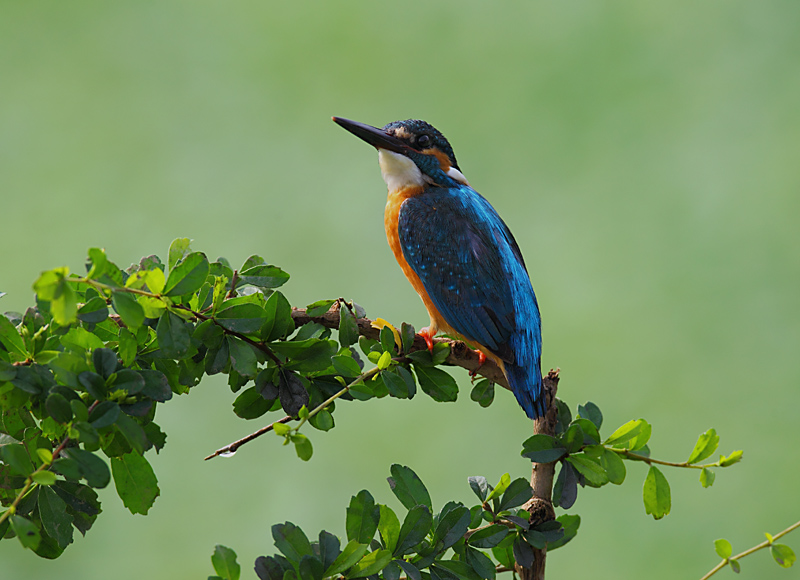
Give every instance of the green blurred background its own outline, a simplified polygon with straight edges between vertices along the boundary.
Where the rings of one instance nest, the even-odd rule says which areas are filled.
[[[23,310],[32,303],[31,284],[41,270],[62,265],[81,271],[87,247],[100,246],[122,267],[152,252],[164,256],[173,237],[192,237],[194,248],[239,264],[256,252],[293,274],[285,292],[295,305],[341,296],[357,300],[374,317],[425,325],[424,309],[391,257],[383,232],[384,187],[373,150],[329,121],[334,114],[377,125],[408,117],[428,119],[449,137],[464,173],[503,215],[522,248],[539,298],[544,322],[544,366],[562,368],[561,396],[573,406],[591,399],[604,410],[608,429],[640,416],[653,423],[653,456],[684,461],[700,433],[713,425],[721,436],[723,453],[744,448],[744,463],[719,473],[713,489],[701,489],[695,471],[671,471],[673,513],[658,523],[645,515],[640,494],[645,468],[633,465],[623,486],[583,490],[574,509],[584,520],[574,544],[548,557],[549,578],[638,578],[698,578],[716,563],[712,541],[724,535],[739,552],[800,518],[797,420],[800,334],[800,171],[800,5],[796,1],[622,2],[247,2],[14,2],[0,1],[0,189],[3,253],[0,263],[0,310]],[[269,526],[290,519],[314,535],[321,527],[342,535],[348,498],[365,487],[380,501],[399,508],[384,480],[394,462],[412,466],[429,486],[437,507],[450,497],[471,502],[467,476],[527,476],[530,464],[518,454],[531,426],[506,391],[485,411],[469,400],[465,373],[457,372],[463,390],[457,404],[436,404],[426,397],[340,406],[332,433],[310,432],[316,455],[306,464],[271,436],[245,446],[232,458],[202,462],[203,455],[265,424],[238,420],[231,411],[232,395],[222,380],[210,380],[158,411],[169,444],[153,461],[162,493],[147,517],[129,515],[111,489],[101,495],[105,514],[55,562],[41,560],[12,541],[0,544],[1,578],[197,578],[212,574],[209,556],[217,542],[235,548],[248,578],[255,556],[274,552]],[[762,553],[742,561],[744,577],[763,579],[798,577]]]

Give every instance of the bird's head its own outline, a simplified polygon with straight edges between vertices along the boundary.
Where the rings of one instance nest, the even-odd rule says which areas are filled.
[[[423,120],[412,120],[396,121],[379,128],[343,118],[333,117],[334,122],[378,149],[381,172],[391,192],[411,187],[423,187],[427,184],[437,186],[452,186],[455,182],[467,184],[467,180],[460,171],[452,148],[446,138],[435,128]]]

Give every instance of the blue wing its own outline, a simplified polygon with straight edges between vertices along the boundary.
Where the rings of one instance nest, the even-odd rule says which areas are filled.
[[[488,202],[468,186],[452,187],[433,187],[405,201],[400,211],[398,229],[402,249],[407,262],[419,277],[432,301],[449,325],[469,340],[485,347],[505,362],[509,381],[519,401],[529,416],[534,417],[543,413],[540,366],[541,337],[538,305],[519,248],[506,225]]]

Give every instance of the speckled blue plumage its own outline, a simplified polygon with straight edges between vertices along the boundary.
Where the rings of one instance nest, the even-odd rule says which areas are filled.
[[[447,177],[441,172],[432,171],[437,183],[426,188],[424,192],[406,200],[400,210],[398,228],[401,245],[405,259],[419,277],[435,306],[450,326],[470,341],[483,346],[503,360],[509,384],[519,403],[530,418],[541,417],[545,411],[540,362],[541,350],[541,326],[538,304],[519,249],[510,231],[490,203],[470,187]]]

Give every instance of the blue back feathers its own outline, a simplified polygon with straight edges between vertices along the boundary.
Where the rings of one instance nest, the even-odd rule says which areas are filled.
[[[452,180],[440,170],[432,175],[436,184],[428,187],[424,192],[405,201],[400,211],[398,229],[402,249],[407,262],[420,278],[433,303],[448,323],[469,341],[483,346],[504,361],[507,379],[518,401],[530,419],[542,416],[545,412],[540,365],[541,347],[541,325],[537,301],[518,247],[510,231],[488,201],[470,187]]]

